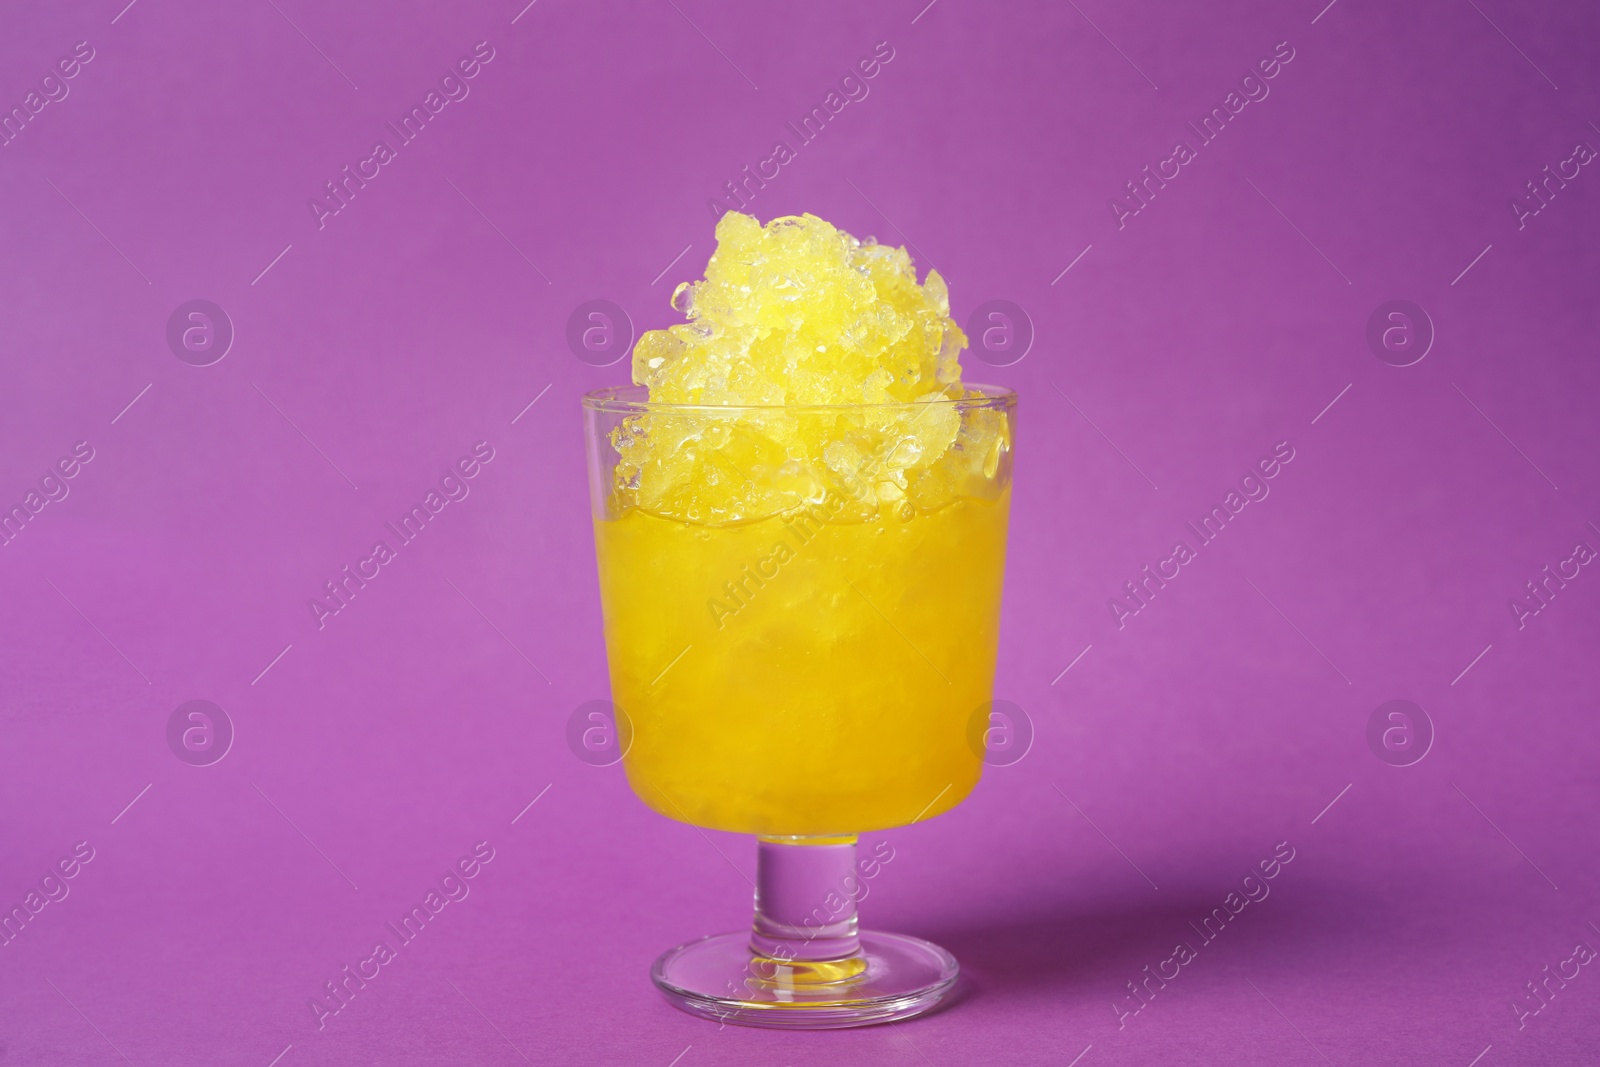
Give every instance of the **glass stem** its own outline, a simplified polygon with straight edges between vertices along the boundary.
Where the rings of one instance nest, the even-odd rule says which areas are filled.
[[[749,947],[756,956],[779,962],[836,961],[860,955],[856,903],[860,887],[856,864],[856,835],[839,835],[824,837],[759,838],[753,930]]]

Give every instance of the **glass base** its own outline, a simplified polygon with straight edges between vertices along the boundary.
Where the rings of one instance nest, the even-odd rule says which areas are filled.
[[[927,1012],[950,993],[958,976],[958,963],[950,953],[930,942],[900,934],[867,931],[860,933],[860,954],[832,961],[783,961],[752,956],[749,931],[709,936],[671,949],[654,961],[651,979],[675,1007],[704,1018],[754,1027],[801,1029],[845,1028],[891,1022]]]

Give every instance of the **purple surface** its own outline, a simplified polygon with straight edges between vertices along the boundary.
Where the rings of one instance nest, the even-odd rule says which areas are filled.
[[[1,506],[17,506],[79,441],[93,450],[0,554],[0,905],[15,907],[82,841],[94,854],[0,953],[0,1063],[98,1065],[961,1063],[1590,1064],[1600,976],[1569,957],[1600,939],[1594,824],[1600,578],[1587,565],[1520,621],[1509,603],[1582,542],[1597,550],[1596,172],[1576,161],[1535,201],[1526,184],[1600,142],[1594,6],[1473,1],[1039,5],[648,2],[595,11],[559,0],[417,4],[116,0],[8,11],[0,38],[0,104],[19,106],[80,40],[94,52],[0,151]],[[572,709],[607,695],[576,397],[627,375],[568,351],[568,316],[585,300],[616,301],[642,330],[671,322],[668,295],[711,251],[709,200],[782,138],[796,151],[750,203],[761,218],[804,210],[899,244],[949,277],[958,319],[992,298],[1024,307],[1037,336],[1022,362],[968,374],[1016,386],[1023,400],[998,696],[1026,709],[1034,747],[946,817],[887,833],[896,857],[871,883],[864,922],[939,940],[966,966],[966,997],[947,1012],[890,1028],[808,1035],[719,1028],[673,1011],[646,980],[662,948],[749,921],[752,843],[664,821],[566,744]],[[483,440],[492,451],[460,494],[320,628],[309,604]],[[494,57],[440,90],[441,112],[320,226],[308,204],[481,43]],[[168,347],[168,317],[193,298],[219,304],[237,333],[224,359],[194,367]],[[174,709],[197,698],[223,707],[237,735],[220,763],[189,765],[167,743]],[[1438,336],[1419,363],[1411,351],[1368,347],[1368,316],[1397,298],[1425,307]],[[1369,718],[1396,698],[1424,708],[1435,736],[1420,763],[1400,750],[1368,747]],[[1187,531],[1281,441],[1294,455],[1209,545]],[[894,54],[810,144],[788,130],[881,42]],[[1212,142],[1190,130],[1281,42],[1294,52]],[[1195,554],[1121,627],[1109,602],[1182,539]],[[1108,204],[1182,137],[1194,153],[1137,213]],[[320,1028],[311,1002],[348,967],[373,976]],[[432,890],[442,909],[410,943],[388,929]],[[1258,895],[1208,943],[1194,929],[1233,892]],[[1178,975],[1118,1026],[1145,966]],[[1544,967],[1578,973],[1518,1025]],[[1270,881],[1244,880],[1283,841],[1294,853]]]

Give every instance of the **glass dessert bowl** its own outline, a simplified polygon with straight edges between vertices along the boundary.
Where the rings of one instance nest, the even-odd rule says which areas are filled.
[[[955,354],[962,342],[935,274],[920,288],[902,249],[887,255],[807,216],[810,233],[729,221],[700,298],[722,297],[683,338],[643,336],[634,354],[637,385],[594,391],[583,402],[594,529],[612,693],[630,786],[656,812],[695,826],[757,835],[758,855],[753,929],[681,944],[656,960],[651,978],[675,1006],[706,1017],[757,1026],[827,1028],[892,1021],[925,1011],[948,993],[958,976],[956,960],[936,945],[908,936],[859,930],[855,904],[883,857],[857,857],[857,833],[913,823],[955,807],[976,785],[984,762],[968,726],[992,699],[1010,491],[1016,395],[1004,389],[960,383]],[[781,330],[758,320],[797,287],[804,315],[786,307]],[[785,344],[822,355],[803,366],[769,339]],[[858,273],[889,307],[875,310],[857,285]],[[907,382],[908,399],[880,386],[884,377]],[[865,390],[837,387],[864,372],[875,383]],[[874,349],[863,315],[889,339]]]

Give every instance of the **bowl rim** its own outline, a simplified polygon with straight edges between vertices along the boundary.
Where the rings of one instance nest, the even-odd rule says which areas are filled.
[[[584,394],[580,400],[585,411],[631,414],[655,412],[732,414],[740,412],[829,413],[914,410],[924,405],[949,405],[959,409],[985,407],[1013,408],[1017,400],[1017,392],[1007,387],[962,381],[961,387],[979,395],[886,403],[820,404],[681,404],[648,400],[648,387],[635,384],[607,386]]]

